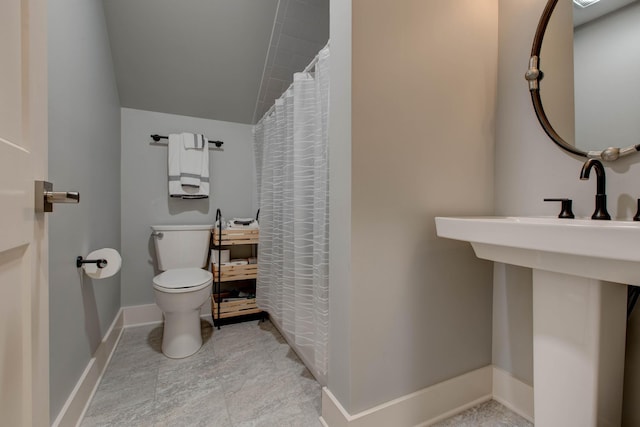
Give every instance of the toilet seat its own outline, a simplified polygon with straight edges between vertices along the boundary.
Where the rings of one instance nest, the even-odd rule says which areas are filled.
[[[158,275],[153,278],[153,285],[156,290],[168,293],[177,293],[194,292],[205,288],[212,284],[213,276],[211,272],[198,268],[182,268],[178,269],[170,269]]]

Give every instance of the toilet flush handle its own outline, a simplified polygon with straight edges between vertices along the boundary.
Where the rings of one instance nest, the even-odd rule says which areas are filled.
[[[161,238],[163,237],[163,233],[161,232],[155,231],[150,234],[154,237]]]

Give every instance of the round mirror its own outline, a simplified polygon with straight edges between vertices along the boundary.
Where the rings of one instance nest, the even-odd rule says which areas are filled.
[[[528,81],[535,112],[544,130],[556,144],[575,155],[609,161],[640,150],[640,56],[640,0],[549,0],[541,17],[532,47],[529,69],[525,76]]]

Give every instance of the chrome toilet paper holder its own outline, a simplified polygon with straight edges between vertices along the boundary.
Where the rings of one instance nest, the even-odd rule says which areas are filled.
[[[77,268],[81,268],[84,264],[96,264],[98,268],[104,268],[108,265],[108,261],[105,259],[85,260],[82,256],[78,256],[76,259],[76,264]]]

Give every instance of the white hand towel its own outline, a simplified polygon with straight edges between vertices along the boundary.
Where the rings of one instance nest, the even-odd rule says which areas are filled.
[[[170,134],[168,140],[168,174],[169,194],[173,197],[180,197],[184,194],[186,194],[183,190],[180,181],[180,155],[183,148],[182,136],[179,134]]]
[[[205,137],[199,134],[185,133],[181,134],[183,145],[183,149],[180,154],[180,182],[182,186],[199,187],[201,183],[202,164],[205,158],[208,158],[208,147],[205,147]]]
[[[203,135],[199,134],[183,133],[182,135],[184,147],[186,149],[200,149],[204,148],[204,141],[205,137]]]
[[[200,174],[200,183],[197,194],[204,197],[209,197],[210,182],[209,159],[208,139],[202,135],[202,141],[203,147]]]
[[[200,154],[200,162],[198,171],[199,177],[199,187],[184,185],[181,182],[181,165],[184,152],[193,150],[186,150],[183,135],[185,134],[169,134],[168,159],[168,184],[170,197],[189,199],[209,198],[209,164],[208,141],[203,136],[201,139],[204,150],[198,150]]]

